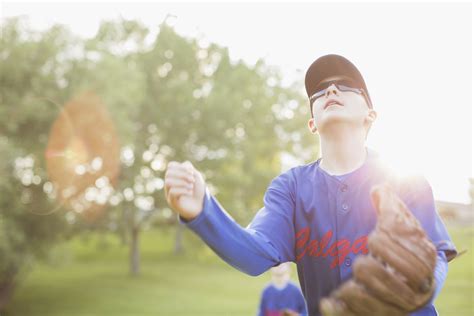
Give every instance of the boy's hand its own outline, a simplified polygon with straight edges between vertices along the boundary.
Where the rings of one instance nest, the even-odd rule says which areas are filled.
[[[195,218],[201,213],[203,206],[203,202],[205,191],[205,182],[200,172],[195,169],[191,162],[187,161],[181,163],[174,161],[168,163],[165,175],[165,181],[164,188],[166,200],[171,208],[184,219],[189,221]]]

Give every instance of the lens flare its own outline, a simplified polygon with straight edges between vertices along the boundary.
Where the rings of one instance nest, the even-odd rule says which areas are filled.
[[[91,93],[86,93],[73,99],[66,104],[51,128],[45,154],[48,177],[56,193],[56,198],[61,205],[82,215],[88,220],[94,220],[102,214],[106,206],[105,202],[109,199],[117,180],[120,169],[120,147],[114,124],[109,115],[106,108],[98,97]],[[97,182],[101,184],[100,188],[96,187]]]

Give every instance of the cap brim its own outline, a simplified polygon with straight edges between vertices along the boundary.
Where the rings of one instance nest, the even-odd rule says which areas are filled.
[[[368,91],[364,80],[358,69],[349,60],[342,56],[334,54],[330,54],[321,57],[314,61],[308,69],[305,78],[305,86],[308,97],[311,97],[314,93],[318,91],[318,85],[327,78],[331,77],[340,76],[348,77],[351,79],[368,94]]]

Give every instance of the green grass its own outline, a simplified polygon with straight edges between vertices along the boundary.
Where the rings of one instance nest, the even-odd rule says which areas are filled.
[[[153,231],[143,234],[142,243],[142,269],[140,277],[134,279],[128,275],[127,251],[113,236],[108,237],[106,250],[97,246],[98,242],[94,236],[87,244],[78,239],[56,251],[63,263],[54,266],[42,264],[37,266],[27,277],[16,292],[11,305],[6,315],[13,316],[43,315],[52,316],[147,315],[253,315],[257,307],[261,289],[270,278],[265,274],[256,278],[245,275],[224,263],[208,249],[201,247],[201,243],[187,232],[186,245],[197,247],[180,256],[172,255],[172,234]]]
[[[474,315],[474,228],[470,227],[458,228],[450,227],[449,231],[452,239],[458,250],[468,249],[468,252],[448,264],[448,276],[441,293],[435,302],[435,305],[441,315]]]
[[[128,277],[127,251],[113,235],[101,240],[93,235],[88,242],[78,238],[56,249],[53,264],[38,264],[26,277],[18,288],[6,316],[20,316],[39,315],[43,316],[172,315],[255,315],[261,289],[269,279],[268,273],[258,277],[250,277],[225,264],[207,248],[201,248],[201,242],[187,230],[185,234],[185,244],[189,249],[185,255],[173,256],[172,245],[173,232],[148,231],[142,235],[142,272],[139,278]],[[473,273],[474,251],[473,247],[474,235],[474,228],[450,228],[451,235],[459,249],[470,248],[470,252],[450,263],[448,277],[441,295],[435,302],[440,315],[474,315],[474,283]]]

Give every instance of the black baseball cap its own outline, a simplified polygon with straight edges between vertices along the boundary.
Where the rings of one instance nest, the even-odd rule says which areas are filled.
[[[334,77],[344,77],[350,79],[356,86],[356,87],[364,90],[370,103],[369,106],[372,106],[372,102],[364,80],[360,72],[352,62],[342,56],[334,54],[330,54],[319,57],[311,64],[306,73],[305,82],[306,91],[309,98],[318,91],[318,86],[327,79]]]

